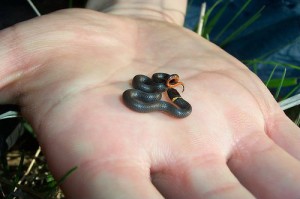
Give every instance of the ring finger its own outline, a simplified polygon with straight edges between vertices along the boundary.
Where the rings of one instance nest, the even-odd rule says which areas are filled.
[[[254,197],[246,188],[242,186],[236,178],[231,172],[226,164],[226,158],[216,155],[209,155],[207,156],[201,156],[184,161],[184,164],[174,166],[173,169],[168,168],[167,172],[158,172],[152,176],[153,183],[166,198],[181,199],[181,198],[190,199],[202,198],[209,199],[234,199],[238,198],[249,199],[254,199]]]

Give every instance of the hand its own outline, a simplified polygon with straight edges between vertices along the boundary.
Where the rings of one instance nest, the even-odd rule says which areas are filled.
[[[0,33],[0,89],[0,102],[5,103],[16,103],[21,106],[23,115],[33,125],[52,172],[58,179],[75,166],[79,167],[65,182],[62,187],[68,198],[103,198],[107,199],[174,198],[194,199],[199,198],[245,199],[252,198],[299,198],[300,170],[300,131],[284,114],[263,83],[242,64],[216,46],[180,26],[157,20],[149,20],[143,15],[132,17],[116,16],[85,10],[64,10],[19,24]],[[184,119],[177,119],[158,112],[143,114],[132,111],[123,104],[121,96],[124,90],[130,88],[130,80],[137,74],[151,75],[156,72],[177,73],[185,84],[185,91],[182,95],[193,107],[192,115]]]

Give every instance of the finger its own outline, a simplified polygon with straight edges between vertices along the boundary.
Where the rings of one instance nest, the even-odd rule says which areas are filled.
[[[299,160],[300,160],[300,128],[293,123],[284,113],[280,113],[275,119],[270,126],[268,134],[272,140],[289,153],[293,156]]]
[[[100,0],[89,0],[86,7],[90,9],[94,9],[100,11],[112,14],[128,16],[146,19],[152,19],[164,21],[177,24],[179,25],[183,25],[184,20],[186,12],[187,0],[163,0],[165,1],[151,0],[120,0],[116,1],[106,0],[98,1]]]
[[[257,135],[254,133],[250,136],[248,136],[237,143],[237,147],[228,162],[229,167],[231,170],[245,187],[251,191],[257,198],[264,199],[300,198],[299,183],[300,185],[300,162],[278,146],[264,134]]]
[[[209,157],[204,157],[193,159],[189,161],[185,161],[184,165],[174,165],[173,170],[168,168],[167,172],[160,173],[156,173],[153,177],[153,182],[156,186],[166,198],[170,198],[179,199],[183,198],[188,199],[203,199],[201,198],[210,199],[235,199],[239,198],[248,199],[254,199],[254,196],[247,190],[242,186],[236,178],[231,172],[226,164],[225,158],[217,157],[213,156]]]
[[[77,177],[77,179],[70,179],[73,181],[65,185],[69,186],[62,189],[67,193],[67,198],[88,198],[107,199],[105,198],[114,199],[142,199],[163,199],[162,195],[156,189],[151,182],[150,177],[149,169],[142,169],[138,166],[133,166],[129,163],[116,162],[112,162],[98,168],[99,164],[93,163],[96,167],[90,166],[86,167],[80,171],[82,175]],[[112,166],[106,166],[108,165],[114,165]]]

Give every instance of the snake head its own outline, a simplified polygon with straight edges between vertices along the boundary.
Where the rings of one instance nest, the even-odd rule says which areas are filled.
[[[183,88],[182,92],[184,92],[184,86],[183,82],[180,82],[179,80],[179,76],[177,74],[173,74],[171,75],[170,75],[166,81],[166,86],[169,88],[173,88],[179,86],[180,84]]]

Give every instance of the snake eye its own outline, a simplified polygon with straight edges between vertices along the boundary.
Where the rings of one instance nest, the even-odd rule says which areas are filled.
[[[176,85],[174,84],[178,83],[178,79],[171,79],[168,83],[171,85]]]
[[[172,85],[173,85],[177,84],[179,80],[179,76],[176,74],[172,74],[174,75],[170,75],[168,78],[166,84],[167,82],[167,86]]]

